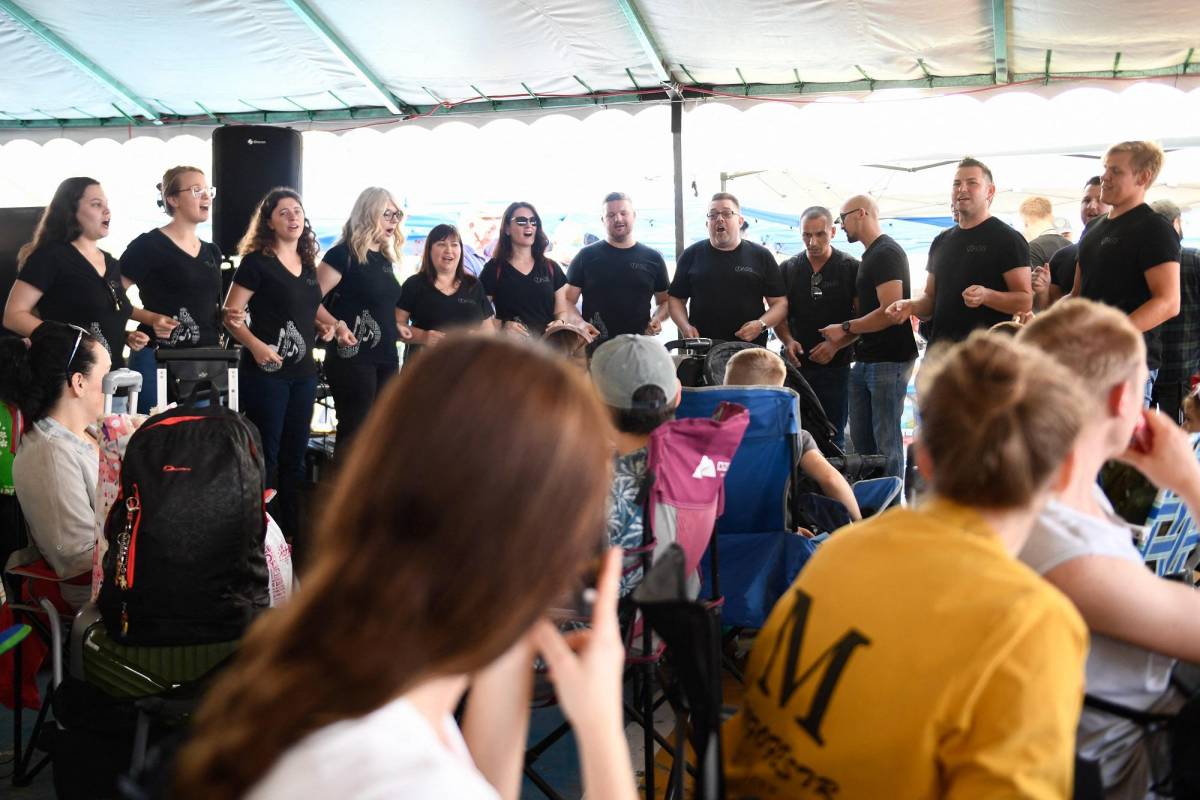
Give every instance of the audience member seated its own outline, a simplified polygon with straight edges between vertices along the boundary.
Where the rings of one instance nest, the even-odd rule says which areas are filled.
[[[1184,413],[1183,430],[1189,433],[1200,433],[1200,397],[1197,393],[1197,390],[1194,389],[1185,396],[1182,404]]]
[[[1083,424],[1085,401],[1074,375],[1043,353],[994,334],[975,332],[963,343],[934,349],[918,374],[920,425],[915,451],[930,492],[918,507],[890,509],[823,543],[775,607],[750,656],[743,709],[726,724],[728,797],[979,798],[1066,798],[1072,795],[1074,732],[1080,709],[1088,632],[1070,601],[1015,558],[1052,489],[1066,484],[1065,460]]]
[[[100,341],[82,328],[47,320],[32,331],[28,348],[23,339],[9,338],[0,340],[0,399],[18,406],[31,426],[23,436],[12,469],[17,498],[28,524],[32,543],[30,551],[19,557],[22,564],[43,558],[61,579],[80,578],[60,585],[63,600],[76,609],[90,598],[92,558],[95,545],[95,496],[99,467],[98,443],[88,429],[101,417],[104,407],[102,379],[112,365],[107,351]]]
[[[290,604],[256,621],[236,661],[215,684],[196,717],[193,736],[175,764],[175,798],[396,797],[515,798],[519,795],[535,653],[547,662],[560,706],[573,726],[582,762],[583,786],[589,797],[631,800],[637,796],[623,730],[621,691],[624,653],[616,618],[619,555],[612,553],[601,570],[591,630],[563,637],[544,616],[567,595],[596,554],[608,482],[607,420],[587,380],[541,350],[520,342],[490,337],[465,337],[432,347],[389,384],[370,413],[317,525],[313,560],[302,590]],[[398,452],[421,453],[419,469],[396,469]],[[468,426],[484,407],[505,425]],[[452,715],[469,687],[461,733]]]
[[[593,356],[590,371],[593,382],[609,411],[615,430],[615,451],[607,521],[609,541],[616,548],[631,549],[641,545],[643,534],[643,509],[639,496],[645,478],[650,434],[663,423],[673,419],[682,389],[670,354],[651,337],[622,333],[599,346]],[[642,579],[636,558],[631,558],[626,566],[630,571],[623,575],[620,590],[621,596],[628,595]]]
[[[853,521],[861,520],[861,510],[850,486],[843,475],[830,464],[819,450],[816,442],[808,430],[800,430],[800,467],[804,474],[816,482],[825,496],[838,501],[844,506]],[[764,348],[750,348],[737,352],[727,363],[724,383],[728,386],[783,386],[786,378],[786,366],[780,357]]]
[[[1143,390],[1147,377],[1144,339],[1126,315],[1102,304],[1071,298],[1054,305],[1025,328],[1018,339],[1045,351],[1078,376],[1087,397],[1084,429],[1074,448],[1071,481],[1041,513],[1019,557],[1074,602],[1092,633],[1086,676],[1088,694],[1136,710],[1174,712],[1185,699],[1169,685],[1175,658],[1200,662],[1200,596],[1188,585],[1159,578],[1147,568],[1133,542],[1134,530],[1115,513],[1095,479],[1106,460],[1119,459],[1132,465],[1157,486],[1178,493],[1194,517],[1200,514],[1200,470],[1188,436],[1167,416],[1143,409]],[[1148,741],[1135,723],[1085,707],[1078,727],[1078,754],[1099,763],[1107,798],[1144,798],[1152,784],[1169,773],[1165,741]]]
[[[553,320],[547,326],[542,340],[553,350],[560,353],[574,366],[585,372],[589,369],[588,348],[592,343],[595,337],[584,325],[561,320]]]

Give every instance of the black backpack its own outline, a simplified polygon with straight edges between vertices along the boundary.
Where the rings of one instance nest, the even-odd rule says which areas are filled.
[[[268,574],[265,559],[264,467],[259,433],[245,418],[225,407],[176,408],[150,418],[131,436],[121,467],[120,492],[106,519],[105,532],[108,548],[103,560],[104,582],[97,602],[108,634],[119,643],[137,645],[201,644],[239,639],[258,612],[269,605]]]

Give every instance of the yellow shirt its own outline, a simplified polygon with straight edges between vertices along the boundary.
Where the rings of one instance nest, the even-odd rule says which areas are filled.
[[[938,499],[915,509],[896,509],[840,532],[822,546],[777,605],[760,634],[749,661],[743,709],[724,726],[728,786],[730,798],[1067,798],[1072,792],[1074,736],[1082,702],[1087,638],[1086,626],[1068,599],[1009,554],[995,532],[972,510]]]

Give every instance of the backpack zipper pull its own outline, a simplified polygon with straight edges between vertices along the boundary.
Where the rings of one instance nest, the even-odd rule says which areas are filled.
[[[129,623],[127,609],[127,605],[123,600],[121,608],[120,623],[122,636],[127,635],[128,631]]]
[[[126,500],[127,517],[124,528],[118,536],[118,558],[116,572],[116,581],[118,588],[123,591],[128,590],[128,567],[134,520],[134,515],[140,511],[140,503],[136,494],[129,496]]]

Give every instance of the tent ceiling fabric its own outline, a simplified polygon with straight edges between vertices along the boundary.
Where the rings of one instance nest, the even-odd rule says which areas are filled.
[[[1180,14],[1177,0],[1091,0],[989,0],[948,5],[937,0],[819,0],[802,4],[789,0],[633,0],[674,81],[686,90],[745,88],[746,92],[869,88],[892,81],[990,84],[997,66],[993,3],[1002,4],[1009,72],[1016,78],[1044,73],[1049,50],[1051,75],[1085,73],[1129,75],[1152,69],[1199,75],[1200,14]],[[17,20],[21,10],[148,103],[169,122],[251,121],[256,113],[271,123],[341,112],[363,120],[389,116],[378,95],[317,30],[281,0],[116,0],[99,5],[81,0],[0,0],[0,127],[121,122],[138,112]],[[307,0],[306,4],[400,102],[429,114],[444,101],[480,111],[616,101],[663,98],[656,71],[618,0],[498,0],[489,4],[418,1],[401,5],[331,0]]]

